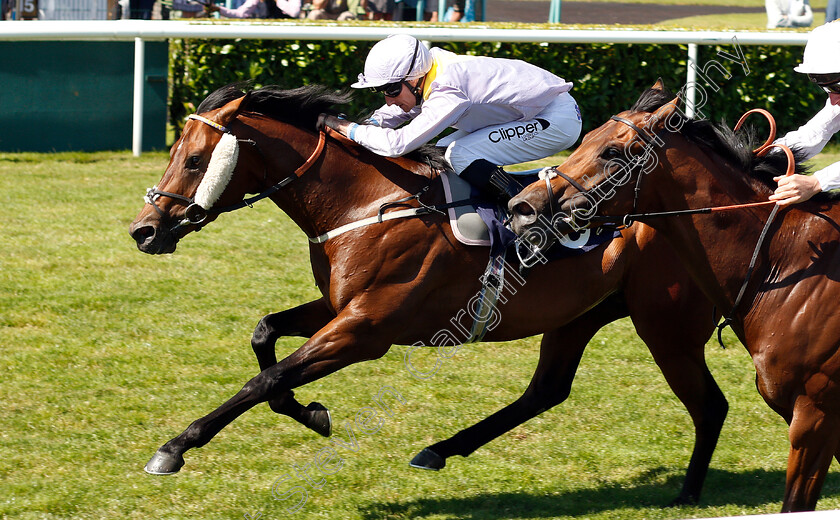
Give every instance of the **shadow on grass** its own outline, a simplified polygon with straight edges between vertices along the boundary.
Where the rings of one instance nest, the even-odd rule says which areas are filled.
[[[665,508],[678,495],[683,479],[683,475],[674,475],[666,478],[664,482],[657,475],[671,473],[671,469],[656,468],[625,484],[611,484],[596,488],[550,494],[523,491],[503,493],[480,493],[460,498],[429,498],[400,501],[376,502],[360,509],[361,517],[369,520],[422,518],[441,515],[447,518],[486,520],[512,518],[555,518],[559,516],[582,516],[636,508]],[[739,473],[710,469],[698,508],[728,506],[754,507],[781,502],[784,490],[785,472],[757,470]],[[840,474],[829,472],[821,497],[840,496]]]

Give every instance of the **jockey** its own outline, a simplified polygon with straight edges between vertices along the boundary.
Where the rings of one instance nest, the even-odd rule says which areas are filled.
[[[792,131],[774,142],[805,152],[805,158],[809,159],[820,153],[832,136],[840,130],[840,22],[831,22],[815,28],[810,34],[805,48],[803,62],[793,70],[807,75],[811,81],[824,90],[828,96],[825,106],[808,122],[795,131]],[[836,162],[810,175],[779,176],[773,179],[779,184],[770,200],[775,200],[778,205],[786,205],[807,200],[817,193],[840,188],[840,162]]]
[[[572,84],[536,66],[517,60],[459,55],[439,48],[428,49],[415,38],[407,35],[393,35],[374,45],[365,62],[364,74],[360,74],[353,88],[370,88],[385,95],[385,105],[377,110],[361,125],[330,116],[320,118],[323,123],[379,155],[395,157],[419,148],[451,126],[457,131],[437,141],[437,146],[446,147],[445,158],[456,173],[482,192],[505,204],[522,188],[501,166],[544,158],[564,150],[575,143],[581,131],[581,118],[577,104],[569,93]]]

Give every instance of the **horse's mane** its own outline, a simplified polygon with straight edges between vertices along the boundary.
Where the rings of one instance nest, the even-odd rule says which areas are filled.
[[[336,106],[348,104],[353,96],[348,92],[337,92],[323,85],[311,84],[292,89],[283,89],[278,86],[272,85],[250,90],[248,81],[226,85],[214,91],[200,104],[197,110],[199,114],[217,109],[236,99],[247,96],[241,110],[259,113],[274,119],[303,128],[315,129],[316,122],[319,114],[324,113],[335,115],[341,113]],[[416,161],[429,164],[434,168],[440,169],[449,168],[444,158],[444,150],[438,147],[427,145],[405,156]]]
[[[773,177],[784,174],[787,168],[787,157],[778,150],[772,150],[763,157],[757,157],[751,152],[763,142],[758,140],[754,127],[746,126],[736,134],[722,122],[716,125],[707,120],[685,119],[680,133],[692,141],[713,150],[724,158],[732,162],[742,170],[772,189],[777,187]],[[676,94],[664,89],[649,89],[644,91],[630,110],[636,112],[653,112],[673,100]],[[792,149],[796,163],[795,171],[800,174],[809,172],[809,167],[803,163],[805,155],[800,149]]]

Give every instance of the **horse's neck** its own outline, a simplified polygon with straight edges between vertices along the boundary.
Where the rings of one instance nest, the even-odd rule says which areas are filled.
[[[678,252],[690,272],[722,312],[728,313],[732,306],[747,274],[747,268],[760,235],[773,206],[768,205],[681,217],[664,217],[651,222],[654,227],[662,231]],[[682,209],[716,208],[745,203],[766,201],[769,195],[729,164],[721,166],[720,159],[703,153],[685,154],[675,149],[669,152],[661,166],[671,171],[657,177],[656,202],[657,210],[668,211]],[[759,270],[766,266],[758,265]]]
[[[750,281],[734,313],[734,330],[753,356],[774,344],[772,337],[778,329],[778,324],[765,319],[770,314],[789,320],[802,319],[801,311],[810,307],[811,316],[830,316],[833,311],[814,301],[835,302],[840,296],[840,285],[834,282],[840,278],[840,205],[812,200],[778,210],[763,240]],[[668,239],[689,271],[723,315],[731,315],[734,302],[747,276],[748,268],[760,237],[774,206],[765,205],[686,217],[656,219],[650,223]],[[684,164],[665,164],[665,168],[681,168],[679,177],[673,172],[657,171],[657,180],[674,180],[672,185],[662,184],[655,194],[663,199],[655,206],[657,210],[668,210],[681,201],[691,208],[709,207],[765,200],[771,191],[765,186],[752,185],[740,172],[691,170]],[[751,192],[754,196],[732,200],[726,189]],[[741,185],[732,187],[733,179],[741,179]],[[695,166],[708,166],[697,160]]]
[[[377,156],[358,146],[328,137],[323,150],[317,161],[296,180],[291,183],[275,198],[275,202],[285,211],[308,236],[314,237],[343,225],[375,215],[382,204],[395,201],[418,192],[429,183],[429,179],[423,176],[423,165],[404,159],[393,160]],[[308,132],[298,131],[295,138],[286,142],[296,148],[303,160],[311,156],[317,145],[317,137]],[[274,157],[278,169],[288,160],[281,157]]]

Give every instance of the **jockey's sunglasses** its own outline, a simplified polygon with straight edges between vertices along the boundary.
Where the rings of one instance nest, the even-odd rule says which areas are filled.
[[[403,80],[386,84],[378,87],[372,87],[371,91],[382,93],[388,97],[397,97],[402,91],[402,86],[406,83],[404,78]],[[406,74],[410,74],[413,68],[413,66],[416,60],[419,40],[416,40],[410,64],[407,70]]]
[[[840,72],[835,74],[809,74],[810,80],[819,86],[827,93],[840,94]]]
[[[383,94],[388,97],[397,97],[401,93],[404,81],[395,82],[386,84],[381,86],[371,88],[372,91]]]

